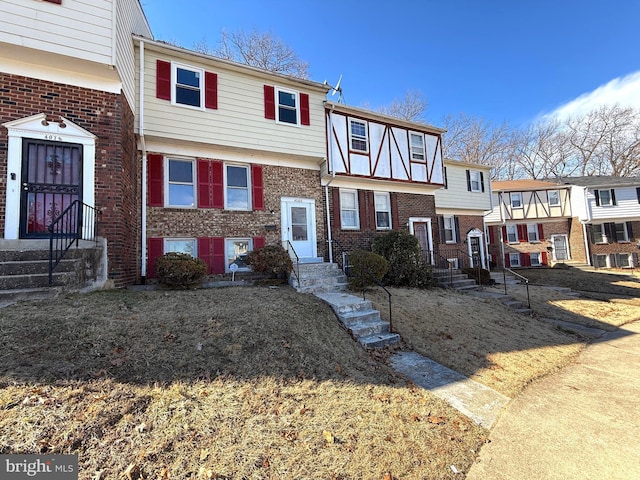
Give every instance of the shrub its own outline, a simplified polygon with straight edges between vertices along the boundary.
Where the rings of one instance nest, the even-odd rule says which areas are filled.
[[[385,278],[386,283],[396,286],[405,286],[417,288],[431,288],[435,284],[425,260],[418,239],[409,233],[398,230],[394,230],[386,234],[374,238],[372,245],[373,252],[383,256],[389,262],[389,269]]]
[[[469,268],[465,268],[461,271],[475,280],[477,284],[482,285],[489,285],[494,283],[492,279],[489,271],[485,269]],[[478,270],[480,274],[478,279]]]
[[[287,277],[293,269],[293,264],[288,252],[280,245],[268,245],[249,252],[245,260],[245,264],[251,266],[255,272],[264,273],[274,278],[283,277]]]
[[[371,286],[375,284],[374,278],[381,283],[388,270],[389,266],[387,260],[382,256],[369,251],[357,249],[348,254],[349,274],[349,287],[353,290],[359,290],[366,286]],[[364,270],[364,279],[362,274]]]
[[[207,271],[207,267],[204,261],[193,257],[187,254],[175,252],[170,252],[158,258],[155,263],[155,272],[158,279],[161,284],[174,288],[186,288],[200,282],[206,275]]]

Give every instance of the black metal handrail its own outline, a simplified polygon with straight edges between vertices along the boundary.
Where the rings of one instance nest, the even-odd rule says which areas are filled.
[[[443,256],[439,253],[435,251],[424,251],[425,259],[427,264],[431,269],[432,273],[434,269],[447,270],[449,273],[449,285],[452,289],[453,285],[453,274],[454,266],[450,259]]]
[[[509,268],[504,268],[503,270],[503,274],[505,290],[505,295],[507,295],[507,291],[506,272],[508,271],[512,274],[524,280],[525,281],[527,296],[527,305],[530,310],[531,306],[529,288],[529,279],[518,273],[514,271]]]
[[[55,219],[51,223],[48,228],[50,238],[49,253],[49,286],[53,285],[53,271],[64,257],[67,252],[75,243],[78,248],[80,240],[88,240],[97,242],[97,215],[98,211],[93,207],[86,204],[79,200],[75,200]]]
[[[299,268],[300,260],[298,255],[290,240],[286,239],[287,245],[287,251],[289,252],[290,256],[292,252],[295,257],[296,261],[295,270],[292,272],[296,278],[298,289],[300,286],[300,275]]]
[[[477,276],[477,281],[478,285],[482,286],[481,274],[482,264],[480,255],[476,258],[463,250],[458,250],[458,252],[463,255],[463,258],[467,258],[469,261],[469,268],[476,268]]]

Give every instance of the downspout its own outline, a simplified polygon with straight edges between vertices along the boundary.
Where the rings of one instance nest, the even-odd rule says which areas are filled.
[[[144,55],[144,42],[140,39],[139,59],[140,63],[139,82],[139,133],[140,147],[142,151],[141,197],[141,280],[142,284],[146,284],[147,268],[147,264],[146,260],[147,254],[147,244],[146,240],[147,230],[147,203],[146,199],[147,195],[147,153],[144,135],[144,64],[145,60]]]
[[[501,257],[501,261],[503,265],[503,270],[506,268],[505,253],[504,245],[503,228],[499,228],[500,236],[500,243]],[[498,192],[498,198],[500,210],[500,222],[503,227],[507,224],[503,214],[503,204],[504,206],[503,197],[503,192]]]
[[[585,246],[585,251],[586,261],[587,265],[592,266],[591,256],[589,242],[586,225],[592,221],[588,200],[587,199],[588,187],[583,187],[582,195],[585,206],[586,217],[586,221],[581,221],[583,229],[583,238]],[[571,191],[574,190],[572,186]]]
[[[327,222],[327,234],[329,257],[329,262],[333,264],[333,253],[332,249],[333,243],[331,229],[330,209],[329,192],[328,188],[335,176],[335,173],[332,162],[333,156],[333,143],[331,138],[332,132],[332,115],[334,108],[333,104],[329,113],[328,132],[327,139],[329,143],[329,153],[327,161],[329,172],[331,174],[331,178],[325,186],[325,202]]]

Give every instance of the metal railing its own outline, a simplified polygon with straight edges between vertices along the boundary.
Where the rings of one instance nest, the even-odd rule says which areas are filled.
[[[294,271],[292,272],[294,275],[296,279],[297,283],[297,287],[300,288],[300,270],[299,264],[300,266],[300,260],[298,255],[290,240],[286,239],[287,246],[287,250],[289,253],[289,255],[293,254],[295,256],[296,262]]]
[[[75,243],[77,249],[80,240],[85,240],[97,242],[97,217],[98,211],[93,207],[86,204],[79,200],[74,200],[48,227],[50,241],[49,250],[49,270],[48,274],[49,286],[53,285],[53,271],[64,257],[67,252]]]
[[[507,290],[506,273],[507,271],[523,280],[524,280],[526,288],[527,298],[527,308],[531,308],[530,296],[529,289],[529,279],[518,273],[509,268],[504,268],[503,271],[503,276],[505,292],[505,295],[507,295]]]
[[[449,287],[453,288],[453,272],[455,266],[451,259],[443,256],[439,253],[435,251],[423,251],[424,255],[425,263],[431,271],[432,277],[434,276],[434,270],[444,271],[448,271],[449,281]]]

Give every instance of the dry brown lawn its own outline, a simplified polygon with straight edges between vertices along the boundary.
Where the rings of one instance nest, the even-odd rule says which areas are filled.
[[[0,309],[0,453],[70,453],[79,455],[80,479],[386,479],[457,478],[450,466],[467,472],[487,432],[434,396],[410,384],[362,350],[339,325],[331,310],[314,296],[297,294],[289,288],[244,287],[193,291],[151,292],[110,291],[66,296],[55,302],[27,302]]]

